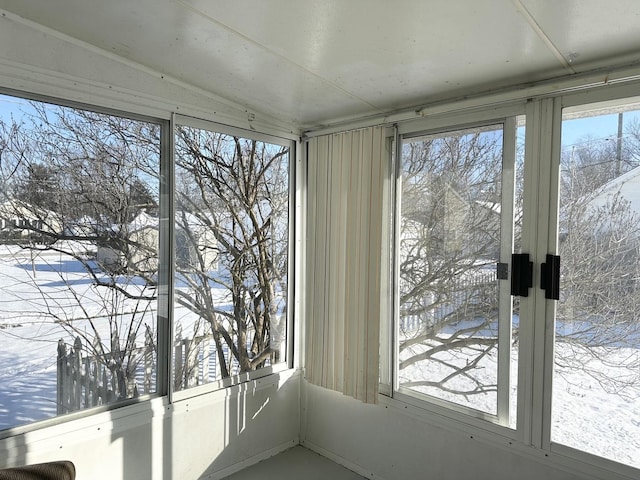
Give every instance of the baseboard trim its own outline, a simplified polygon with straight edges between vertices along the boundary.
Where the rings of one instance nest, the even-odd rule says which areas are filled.
[[[299,439],[294,439],[267,450],[251,457],[223,469],[215,472],[205,474],[198,479],[200,480],[220,480],[239,471],[252,466],[262,461],[274,456],[300,444]]]
[[[387,479],[374,473],[366,469],[361,466],[346,459],[309,441],[303,440],[300,445],[322,456],[327,458],[336,463],[366,478],[373,480],[387,480]]]

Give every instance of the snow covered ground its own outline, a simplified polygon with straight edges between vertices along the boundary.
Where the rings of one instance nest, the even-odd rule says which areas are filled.
[[[100,296],[80,263],[67,256],[52,252],[45,252],[33,257],[29,251],[14,247],[0,246],[0,428],[6,428],[48,418],[56,415],[56,367],[58,340],[62,339],[68,346],[72,345],[77,334],[93,335],[94,329],[99,332],[103,340],[109,341],[109,321],[106,308],[115,302],[113,298],[106,300]],[[117,299],[117,311],[122,315],[116,320],[121,331],[125,333],[133,311],[140,309],[145,321],[153,325],[154,308],[128,300]],[[139,331],[138,345],[144,345],[144,328]],[[141,287],[134,282],[122,286],[139,291]],[[69,322],[73,329],[63,327],[61,322]],[[85,318],[91,318],[91,323]]]
[[[632,466],[640,469],[640,344],[635,348],[615,348],[591,347],[591,354],[583,347],[556,342],[555,349],[558,358],[571,359],[571,366],[555,366],[553,384],[552,417],[552,441]],[[422,361],[409,365],[399,371],[399,382],[414,391],[494,415],[498,412],[496,391],[467,395],[456,394],[446,390],[416,384],[447,378],[453,371],[448,365],[466,366],[475,359],[477,352],[470,350],[455,353],[444,351],[435,355],[440,361]],[[471,374],[482,385],[495,385],[497,381],[497,354],[495,350],[479,362]],[[514,347],[511,353],[511,386],[510,397],[511,427],[514,428],[517,409],[517,371],[518,351]],[[476,385],[460,374],[447,382],[445,387],[457,391],[472,391]],[[427,349],[423,344],[417,344],[402,350],[400,356],[401,362],[424,353]],[[614,387],[610,379],[620,380]],[[626,383],[626,388],[620,388]]]
[[[79,262],[59,254],[48,254],[32,258],[29,251],[0,246],[0,430],[56,416],[56,361],[58,340],[62,338],[68,344],[73,344],[73,335],[59,324],[52,321],[52,316],[70,319],[78,316],[78,299],[97,325],[104,321],[104,306]],[[607,392],[595,378],[573,370],[555,376],[552,427],[553,441],[640,468],[640,384],[621,395]],[[612,364],[633,360],[640,366],[640,349],[626,348],[607,353]],[[412,379],[429,378],[433,371],[418,363],[404,370],[400,374]],[[487,411],[495,411],[495,394],[486,394],[473,398],[471,406]],[[495,382],[495,357],[488,356],[479,366],[488,380]],[[602,372],[611,375],[619,375],[615,368],[602,365]],[[119,306],[121,312],[131,311],[134,305],[125,303]],[[77,328],[84,328],[82,322],[77,322]],[[559,342],[557,349],[566,348]]]

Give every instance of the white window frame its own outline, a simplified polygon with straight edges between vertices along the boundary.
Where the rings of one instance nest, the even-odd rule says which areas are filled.
[[[466,114],[444,114],[431,118],[408,122],[399,125],[394,139],[396,147],[394,153],[394,182],[395,187],[393,211],[394,229],[393,292],[393,316],[392,327],[393,349],[391,353],[392,384],[381,384],[381,391],[393,398],[426,410],[434,414],[457,420],[461,414],[472,425],[482,428],[486,428],[509,438],[515,438],[515,432],[508,427],[508,411],[509,379],[503,364],[498,381],[500,394],[507,396],[505,409],[505,398],[501,398],[498,403],[498,413],[494,415],[433,397],[426,399],[424,395],[415,394],[398,386],[398,341],[398,323],[399,307],[398,303],[399,247],[400,196],[399,192],[401,148],[403,140],[430,134],[453,132],[466,129],[501,124],[503,128],[504,143],[506,147],[503,152],[503,181],[506,175],[514,175],[516,122],[515,118],[524,114],[524,102],[518,102],[505,107],[486,109],[476,109]],[[502,321],[498,350],[507,348],[510,352],[508,344],[509,333],[504,328],[512,328]],[[514,181],[504,183],[502,197],[513,194]],[[510,255],[511,251],[507,253],[504,246],[501,246],[501,261],[504,261],[504,255]],[[509,289],[508,281],[501,281],[499,289]],[[383,367],[390,360],[382,358]],[[500,362],[504,362],[504,355],[501,355]],[[501,305],[501,310],[509,306]],[[514,145],[509,149],[510,141]]]
[[[430,118],[403,122],[397,126],[395,133],[394,170],[395,187],[393,211],[394,221],[394,257],[399,253],[399,227],[398,162],[402,139],[421,134],[462,129],[478,123],[488,124],[504,122],[506,119],[526,114],[524,209],[527,220],[523,223],[522,251],[530,253],[534,266],[534,283],[527,298],[521,298],[520,306],[521,316],[519,341],[517,426],[515,430],[509,428],[495,416],[478,415],[477,411],[437,399],[411,395],[399,391],[397,383],[398,259],[394,260],[391,297],[394,303],[393,318],[385,326],[382,341],[392,346],[381,348],[381,369],[391,368],[391,378],[382,377],[380,403],[387,407],[424,419],[430,423],[471,436],[498,447],[532,457],[592,478],[609,479],[637,479],[640,469],[609,460],[577,449],[551,442],[551,410],[555,301],[546,301],[540,287],[538,270],[547,253],[555,253],[557,248],[554,224],[558,223],[558,190],[551,187],[559,182],[560,136],[563,108],[606,101],[640,97],[640,82],[634,81],[613,86],[584,87],[577,91],[546,94],[532,99],[511,100],[502,107],[475,105],[465,112],[437,114]],[[538,192],[554,192],[550,195],[532,195]],[[522,316],[530,320],[523,325]]]
[[[0,87],[0,94],[14,97],[127,118],[155,124],[160,127],[160,216],[162,220],[159,235],[158,257],[159,261],[157,313],[157,365],[156,392],[79,411],[8,428],[0,432],[0,439],[6,438],[119,409],[143,402],[167,401],[169,404],[217,390],[227,389],[251,381],[289,370],[300,364],[298,347],[300,332],[295,323],[304,301],[298,293],[303,270],[301,252],[304,217],[303,213],[304,193],[302,187],[305,173],[300,152],[300,139],[293,134],[281,136],[246,129],[168,112],[164,115],[154,116],[56,97]],[[173,354],[173,270],[174,260],[173,243],[175,146],[174,128],[177,123],[216,132],[289,147],[289,231],[286,357],[285,361],[276,365],[178,392],[173,391],[172,372]]]
[[[289,166],[288,241],[287,322],[286,355],[285,361],[278,364],[250,372],[246,372],[224,379],[177,391],[173,388],[173,382],[169,380],[168,393],[171,402],[178,402],[188,398],[223,389],[285,371],[294,368],[294,320],[297,309],[296,303],[298,284],[296,273],[297,261],[295,244],[298,230],[297,221],[297,213],[299,209],[299,200],[294,194],[296,190],[298,160],[296,154],[296,142],[291,139],[265,134],[183,115],[173,114],[171,120],[170,130],[172,139],[171,172],[171,195],[169,221],[169,236],[174,239],[175,190],[173,184],[175,169],[175,128],[179,125],[262,142],[281,146],[289,148]],[[174,294],[173,270],[175,251],[172,247],[171,267],[172,275],[168,288],[169,296],[168,308],[169,310],[170,338],[174,338],[174,327],[173,316]],[[173,371],[173,359],[172,350],[169,350],[169,377],[172,381]]]
[[[542,405],[538,405],[534,413],[542,416],[542,450],[619,475],[625,478],[639,478],[640,468],[636,468],[594,455],[581,450],[551,441],[551,415],[553,366],[554,360],[555,302],[547,302],[544,312],[545,320],[544,340],[540,340],[539,344],[544,341],[545,365],[538,364],[534,366],[539,370],[533,374],[538,380]],[[615,86],[593,88],[589,90],[567,94],[553,98],[553,123],[547,127],[546,134],[553,139],[548,178],[551,186],[559,184],[562,114],[565,108],[604,102],[625,104],[627,99],[640,100],[640,83],[634,83]],[[549,251],[544,253],[557,253],[558,248],[557,241],[558,208],[555,208],[555,215],[550,215],[546,229]],[[549,197],[549,206],[559,205],[559,188],[550,188],[554,195]],[[547,180],[541,176],[541,182]],[[544,225],[540,227],[544,230]]]
[[[168,335],[168,323],[162,320],[161,312],[163,308],[163,287],[161,275],[159,273],[156,323],[157,371],[155,392],[128,399],[115,401],[105,405],[93,407],[64,414],[58,414],[50,418],[36,421],[13,427],[0,431],[0,439],[8,438],[14,436],[102,413],[119,409],[142,402],[149,401],[167,395],[168,377],[164,371],[165,365],[164,359],[168,357],[165,351]],[[84,110],[104,115],[115,116],[137,121],[158,125],[160,129],[160,153],[159,165],[161,177],[168,164],[170,154],[169,143],[163,142],[169,130],[169,122],[164,119],[143,114],[66,99],[17,90],[8,88],[0,87],[0,94],[17,98],[27,101],[32,101],[55,105],[66,108]],[[158,249],[159,269],[162,264],[161,257],[164,242],[161,228]],[[159,187],[159,201],[162,217],[162,195],[165,187],[161,181]]]

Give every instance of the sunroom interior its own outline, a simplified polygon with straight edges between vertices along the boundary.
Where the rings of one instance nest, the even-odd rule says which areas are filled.
[[[631,0],[338,1],[70,0],[0,0],[0,468],[63,460],[74,462],[78,479],[216,479],[225,477],[300,445],[368,479],[631,479],[640,476],[640,5]]]

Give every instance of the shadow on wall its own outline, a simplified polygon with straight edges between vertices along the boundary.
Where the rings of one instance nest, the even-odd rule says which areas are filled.
[[[287,371],[223,390],[175,403],[173,430],[173,479],[196,478],[209,480],[222,478],[262,459],[298,444],[300,413],[299,402],[300,372]]]
[[[298,444],[300,427],[300,405],[299,398],[301,374],[297,371],[290,370],[225,389],[207,393],[195,392],[193,397],[167,405],[165,397],[142,401],[106,412],[88,416],[0,440],[0,467],[66,460],[75,463],[78,479],[170,480],[223,478],[243,468]]]
[[[74,463],[78,479],[99,479],[103,478],[124,479],[141,479],[164,478],[170,480],[170,476],[162,476],[161,470],[171,472],[170,464],[166,467],[161,463],[168,463],[162,453],[163,448],[170,452],[170,429],[159,429],[158,425],[162,420],[162,415],[155,415],[151,407],[153,402],[161,407],[160,399],[151,402],[147,401],[106,412],[79,418],[33,431],[14,435],[0,441],[0,468],[35,464],[66,460]],[[155,476],[156,470],[161,475]]]
[[[0,441],[0,468],[26,465],[28,454],[28,446],[25,441],[23,436],[12,436]]]
[[[171,476],[162,476],[162,472],[170,472],[170,468],[165,469],[164,464],[171,459],[162,455],[163,448],[170,440],[170,431],[163,427],[167,418],[160,414],[163,408],[163,398],[150,401],[141,401],[125,407],[115,409],[105,413],[108,420],[97,422],[91,427],[71,431],[60,438],[60,449],[72,453],[70,460],[75,462],[78,480],[104,478],[123,479],[147,479],[164,478],[170,480]]]
[[[153,403],[147,401],[139,404],[148,407],[133,417],[114,418],[111,436],[111,448],[115,447],[116,451],[121,452],[122,466],[122,479],[156,479],[171,480],[172,464],[171,455],[164,455],[171,450],[171,415],[164,415],[169,409],[159,402],[155,412],[152,407]],[[100,473],[104,474],[104,470],[111,467],[103,465]],[[89,476],[85,478],[97,478],[98,471],[93,477]],[[115,409],[113,415],[118,414]]]

